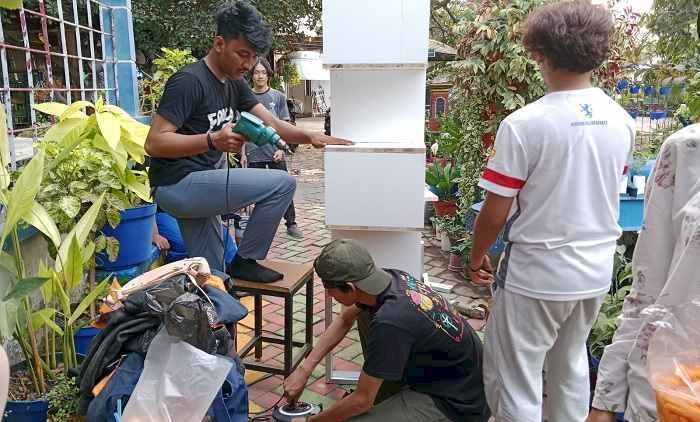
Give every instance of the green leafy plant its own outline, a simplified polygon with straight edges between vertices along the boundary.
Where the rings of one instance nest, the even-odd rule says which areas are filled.
[[[77,365],[73,340],[74,323],[97,297],[105,292],[106,281],[84,297],[80,304],[74,307],[69,298],[82,280],[86,264],[94,256],[95,244],[88,237],[104,201],[104,195],[99,196],[66,236],[62,237],[58,228],[46,209],[36,199],[42,186],[47,165],[45,152],[41,149],[18,174],[14,182],[7,170],[9,164],[4,111],[0,110],[0,203],[6,210],[2,231],[0,235],[0,245],[4,245],[7,238],[11,240],[11,254],[0,250],[0,278],[7,282],[0,283],[0,339],[14,337],[23,352],[36,394],[42,395],[46,392],[47,378],[55,378],[57,346],[54,338],[58,336],[62,338],[63,368],[67,370]],[[37,278],[28,276],[19,238],[19,228],[20,224],[29,224],[44,234],[56,251],[53,268],[42,264]],[[42,308],[32,301],[32,296],[40,289],[44,299]],[[60,155],[65,156],[75,145],[70,141]],[[63,105],[68,116],[73,116],[77,111]],[[59,130],[54,127],[54,134]]]
[[[588,344],[592,354],[598,358],[602,356],[605,347],[611,343],[618,324],[619,315],[621,314],[624,300],[631,290],[632,276],[632,266],[630,261],[624,256],[625,250],[623,246],[616,251],[614,269],[613,288],[604,300],[596,320],[589,335]]]
[[[459,114],[455,112],[451,113],[446,113],[440,116],[439,120],[440,124],[440,133],[433,136],[434,141],[437,145],[435,157],[446,158],[444,159],[453,160],[457,159],[457,152],[464,138],[463,122],[459,120]]]
[[[456,86],[469,96],[481,97],[483,101],[482,119],[486,124],[486,132],[494,133],[503,118],[509,113],[542,96],[545,92],[544,82],[536,64],[525,50],[520,40],[520,26],[530,12],[546,2],[543,0],[483,0],[475,6],[475,18],[464,24],[464,35],[458,47],[459,55],[464,59],[453,64],[452,79]]]
[[[460,117],[464,134],[457,152],[458,159],[461,164],[458,184],[460,195],[459,207],[461,215],[465,216],[471,206],[479,200],[478,195],[479,191],[478,183],[492,148],[484,142],[484,135],[487,129],[487,125],[481,118],[483,107],[483,100],[478,97],[465,98],[461,96],[455,96],[455,102],[459,105],[453,109]]]
[[[120,223],[120,211],[150,200],[150,190],[146,173],[133,169],[135,163],[144,163],[145,154],[144,145],[148,127],[138,122],[118,107],[106,104],[100,99],[94,104],[84,101],[78,101],[69,106],[58,103],[45,103],[34,106],[39,111],[57,117],[58,121],[49,130],[38,145],[45,153],[49,163],[44,170],[44,182],[37,195],[37,201],[43,205],[62,233],[70,232],[78,220],[99,197],[104,196],[104,206],[100,209],[90,230],[94,231],[107,223],[114,228]],[[119,246],[117,240],[99,235],[96,240],[96,251],[106,250],[111,260],[116,258]],[[93,113],[89,116],[79,110],[84,107]]]
[[[434,222],[441,231],[445,233],[453,244],[455,244],[461,239],[465,238],[467,235],[466,228],[462,219],[456,215],[449,215],[451,216],[435,217]]]
[[[463,262],[467,263],[469,254],[470,254],[472,246],[472,238],[470,234],[464,233],[463,237],[459,238],[456,242],[453,243],[450,252],[456,254],[462,257]]]
[[[689,79],[685,94],[685,101],[688,107],[689,114],[691,120],[696,120],[700,119],[700,72],[697,72]]]
[[[80,392],[74,378],[69,377],[65,374],[61,374],[58,378],[56,383],[47,394],[47,399],[49,402],[49,414],[52,422],[72,422],[79,411],[80,397]]]
[[[456,167],[450,162],[441,163],[436,161],[427,168],[425,178],[427,184],[436,190],[436,194],[441,201],[449,200],[454,198],[454,191],[456,187],[456,182],[459,175]]]
[[[162,47],[160,56],[153,60],[153,73],[151,77],[146,76],[141,80],[139,85],[141,97],[141,111],[156,111],[165,88],[165,84],[171,76],[184,66],[197,62],[189,49],[173,49]]]

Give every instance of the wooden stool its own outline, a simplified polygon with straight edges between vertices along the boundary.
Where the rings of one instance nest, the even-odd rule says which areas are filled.
[[[232,280],[236,291],[253,294],[254,298],[254,334],[252,339],[240,349],[239,354],[247,369],[269,373],[282,375],[286,377],[291,374],[301,361],[311,351],[313,343],[313,306],[314,298],[313,267],[311,263],[304,264],[267,260],[260,263],[284,275],[282,280],[272,283],[259,283],[236,279]],[[279,336],[263,335],[262,296],[272,296],[284,298],[284,335],[280,338]],[[305,285],[306,288],[305,342],[293,341],[293,296]],[[260,363],[264,342],[284,345],[284,366]],[[254,360],[245,357],[254,349]],[[298,354],[294,356],[294,347],[302,348]]]

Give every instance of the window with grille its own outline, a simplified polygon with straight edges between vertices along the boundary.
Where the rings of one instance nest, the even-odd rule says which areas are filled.
[[[23,7],[18,10],[0,9],[0,100],[6,111],[12,168],[33,155],[33,142],[52,124],[51,117],[33,110],[34,104],[52,101],[68,104],[78,100],[94,101],[100,96],[110,103],[115,104],[117,99],[116,65],[114,52],[115,40],[112,32],[111,7],[97,0],[23,0]]]

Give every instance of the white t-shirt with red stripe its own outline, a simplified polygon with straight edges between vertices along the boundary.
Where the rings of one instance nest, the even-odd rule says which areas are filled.
[[[494,154],[488,163],[479,184],[483,189],[498,195],[515,198],[505,229],[506,251],[497,271],[496,281],[500,287],[530,297],[547,300],[575,300],[595,297],[606,293],[610,287],[616,241],[622,233],[618,223],[619,209],[619,188],[634,144],[635,123],[628,113],[599,88],[553,92],[508,116],[501,124],[496,137]]]

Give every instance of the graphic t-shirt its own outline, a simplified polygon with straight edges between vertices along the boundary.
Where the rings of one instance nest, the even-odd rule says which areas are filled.
[[[618,223],[619,209],[619,186],[631,155],[635,132],[635,122],[625,110],[598,88],[553,92],[508,116],[502,123],[497,133],[494,154],[488,163],[479,185],[483,188],[500,196],[515,197],[504,234],[507,246],[495,277],[498,286],[519,294],[543,300],[578,300],[604,295],[608,290],[611,282],[616,242],[622,232]]]
[[[217,131],[227,123],[235,121],[239,111],[250,111],[258,102],[247,83],[243,79],[222,81],[216,78],[203,59],[179,70],[167,82],[157,113],[178,127],[177,133],[185,135],[194,135]],[[223,153],[219,151],[208,151],[204,153],[188,157],[174,158],[152,158],[149,174],[151,186],[162,186],[175,184],[192,172],[215,169],[222,160]]]
[[[253,91],[253,93],[259,102],[271,112],[277,118],[288,121],[290,117],[286,101],[286,96],[281,92],[270,87],[267,91],[259,94]],[[269,162],[273,161],[273,156],[277,149],[275,146],[268,144],[262,146],[258,146],[249,141],[246,145],[246,154],[249,162],[253,163],[264,162]]]
[[[370,312],[371,320],[363,371],[371,376],[389,381],[399,382],[406,387],[431,396],[440,410],[453,421],[474,422],[487,421],[489,413],[485,398],[482,377],[482,347],[479,339],[469,324],[449,304],[442,296],[433,291],[422,282],[403,272],[396,270],[386,270],[393,278],[391,285],[377,297],[377,304],[373,308],[362,306],[363,312]]]

